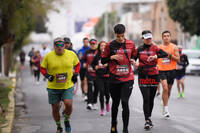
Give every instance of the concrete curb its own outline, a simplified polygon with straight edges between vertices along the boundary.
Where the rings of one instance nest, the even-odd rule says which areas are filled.
[[[8,109],[8,113],[6,115],[7,122],[2,128],[2,133],[11,133],[12,129],[13,121],[14,121],[15,111],[15,100],[14,95],[16,84],[16,78],[12,78],[13,84],[10,88],[13,89],[9,92],[9,96],[8,96],[10,100],[10,101]]]

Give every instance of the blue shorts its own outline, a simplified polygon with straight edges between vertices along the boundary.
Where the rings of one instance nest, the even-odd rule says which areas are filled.
[[[178,75],[177,77],[176,75],[176,80],[180,80],[180,79],[184,78],[185,75]]]
[[[47,88],[48,94],[48,98],[49,104],[55,104],[63,100],[68,99],[72,99],[74,94],[74,87],[72,87],[68,89],[51,89]]]

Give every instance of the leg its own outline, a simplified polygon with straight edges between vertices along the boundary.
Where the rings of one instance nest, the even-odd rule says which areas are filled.
[[[122,110],[123,127],[123,132],[127,133],[128,132],[129,116],[130,113],[129,108],[129,99],[131,95],[133,87],[133,85],[134,81],[130,81],[123,83],[123,85],[121,87],[121,100],[123,112]]]
[[[110,87],[110,92],[112,100],[111,115],[111,128],[112,126],[111,131],[111,133],[115,133],[117,130],[117,121],[118,107],[120,103],[121,92],[119,86],[119,84],[112,84],[111,82]]]
[[[167,106],[168,104],[168,86],[166,78],[165,80],[161,80],[162,88],[163,88],[162,97],[164,106]]]

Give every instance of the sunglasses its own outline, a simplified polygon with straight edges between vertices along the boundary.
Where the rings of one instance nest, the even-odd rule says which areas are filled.
[[[59,42],[54,45],[57,47],[64,47],[64,43],[60,42]]]

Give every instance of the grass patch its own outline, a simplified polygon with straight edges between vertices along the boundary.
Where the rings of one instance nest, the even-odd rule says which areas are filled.
[[[12,86],[12,81],[9,79],[1,79],[0,77],[0,126],[4,124],[6,121],[5,117],[7,110],[10,100],[9,101],[8,95],[11,90]],[[1,133],[1,129],[0,128],[0,133]]]

